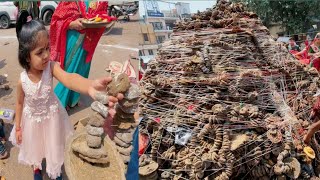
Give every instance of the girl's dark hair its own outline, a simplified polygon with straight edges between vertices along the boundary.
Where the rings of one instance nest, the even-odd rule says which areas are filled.
[[[30,52],[36,48],[37,42],[37,36],[38,32],[42,31],[46,31],[47,32],[45,27],[43,23],[37,20],[31,20],[30,22],[26,22],[26,24],[23,24],[20,32],[19,33],[19,48],[18,57],[20,65],[25,69],[28,70],[30,69],[30,65],[28,61],[29,59],[30,61]]]

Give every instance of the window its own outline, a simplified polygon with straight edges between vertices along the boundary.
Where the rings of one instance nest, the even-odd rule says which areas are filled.
[[[185,8],[183,8],[183,14],[188,14],[188,10]]]
[[[153,52],[153,50],[148,50],[149,55],[154,55]]]
[[[145,41],[149,41],[148,36],[148,34],[144,33],[143,32],[144,40]]]
[[[159,44],[164,42],[165,40],[165,36],[157,36],[157,41]]]
[[[143,50],[139,50],[139,56],[144,56],[144,54]]]
[[[163,30],[163,26],[161,22],[151,22],[152,25],[154,30]]]

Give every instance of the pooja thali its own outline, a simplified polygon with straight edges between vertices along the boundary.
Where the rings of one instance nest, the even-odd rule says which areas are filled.
[[[81,21],[83,26],[86,28],[102,28],[104,27],[109,28],[113,26],[115,22],[113,21],[109,21],[108,19],[104,19],[101,17],[93,17],[95,18],[85,19]]]

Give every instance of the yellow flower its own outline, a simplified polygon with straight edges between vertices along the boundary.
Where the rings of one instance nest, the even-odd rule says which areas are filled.
[[[303,150],[304,152],[309,158],[314,159],[315,157],[315,153],[313,149],[311,147],[307,146],[306,148],[305,146]]]
[[[103,18],[97,17],[95,18],[95,22],[99,22],[103,20],[101,19]]]

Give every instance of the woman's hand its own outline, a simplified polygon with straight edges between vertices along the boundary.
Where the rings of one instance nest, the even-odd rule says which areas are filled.
[[[22,141],[22,132],[21,128],[16,128],[16,140],[17,144],[19,144],[20,145]]]
[[[304,52],[305,54],[306,48],[304,48],[304,49],[297,53],[295,53],[295,56],[299,56],[303,54]]]
[[[316,132],[315,127],[316,126],[312,125],[311,126],[308,130],[306,135],[304,136],[303,140],[305,144],[309,145],[311,140],[311,139],[315,133]]]
[[[95,80],[93,82],[89,88],[88,93],[94,100],[97,100],[97,94],[100,92],[104,93],[108,84],[112,81],[112,78],[110,77],[105,77],[107,78],[103,78]],[[116,102],[118,102],[118,100],[122,100],[124,96],[122,96],[124,95],[120,93],[116,96],[118,97],[109,96],[108,99],[108,103],[109,107],[113,107]]]
[[[69,25],[69,29],[80,30],[84,29],[84,25],[83,27],[82,22],[83,18],[80,18],[76,19],[77,20],[71,22]]]
[[[306,136],[304,136],[303,140],[306,145],[310,145],[311,137],[310,138],[307,134]]]
[[[309,128],[307,133],[304,138],[304,140],[303,138],[305,144],[309,144],[311,140],[314,135],[320,128],[320,121],[316,121],[318,122],[313,123]]]

